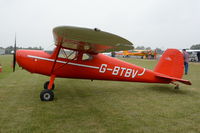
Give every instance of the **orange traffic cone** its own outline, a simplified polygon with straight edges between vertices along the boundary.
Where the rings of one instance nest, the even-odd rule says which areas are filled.
[[[2,72],[2,67],[0,63],[0,72]]]

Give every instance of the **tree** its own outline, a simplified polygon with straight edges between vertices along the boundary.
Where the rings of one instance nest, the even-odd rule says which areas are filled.
[[[190,49],[195,50],[196,49],[200,49],[200,44],[194,44],[196,45],[192,45],[190,48]]]
[[[143,46],[137,46],[136,49],[140,50],[144,50],[146,48]]]
[[[151,47],[147,47],[144,49],[148,50],[151,50]]]
[[[161,51],[163,50],[159,48],[154,49],[156,50],[156,53],[161,54],[165,51]]]
[[[42,50],[44,49],[40,46],[38,47],[27,47],[29,48],[21,47],[16,47],[16,49],[23,49],[36,50]],[[10,47],[6,47],[5,50],[5,54],[11,54],[12,51],[14,51],[14,47],[12,46],[8,46]]]
[[[11,54],[11,53],[14,49],[14,47],[12,46],[8,46],[10,47],[6,47],[5,50],[5,54]]]

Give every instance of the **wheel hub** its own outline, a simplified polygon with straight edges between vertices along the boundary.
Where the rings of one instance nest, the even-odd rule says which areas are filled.
[[[45,100],[49,100],[51,96],[50,95],[49,93],[45,93],[44,96],[44,97]]]

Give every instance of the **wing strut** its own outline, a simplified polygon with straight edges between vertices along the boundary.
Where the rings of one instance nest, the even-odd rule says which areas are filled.
[[[52,66],[51,73],[52,75],[53,73],[57,59],[58,59],[58,57],[61,47],[61,45],[58,45],[55,50],[54,52],[55,56],[55,60]]]

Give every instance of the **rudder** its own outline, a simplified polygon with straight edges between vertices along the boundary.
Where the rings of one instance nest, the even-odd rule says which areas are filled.
[[[184,68],[184,64],[183,55],[179,50],[175,49],[167,49],[162,56],[155,68],[154,71],[159,73],[167,75],[172,77],[179,78],[181,79],[183,75]]]

